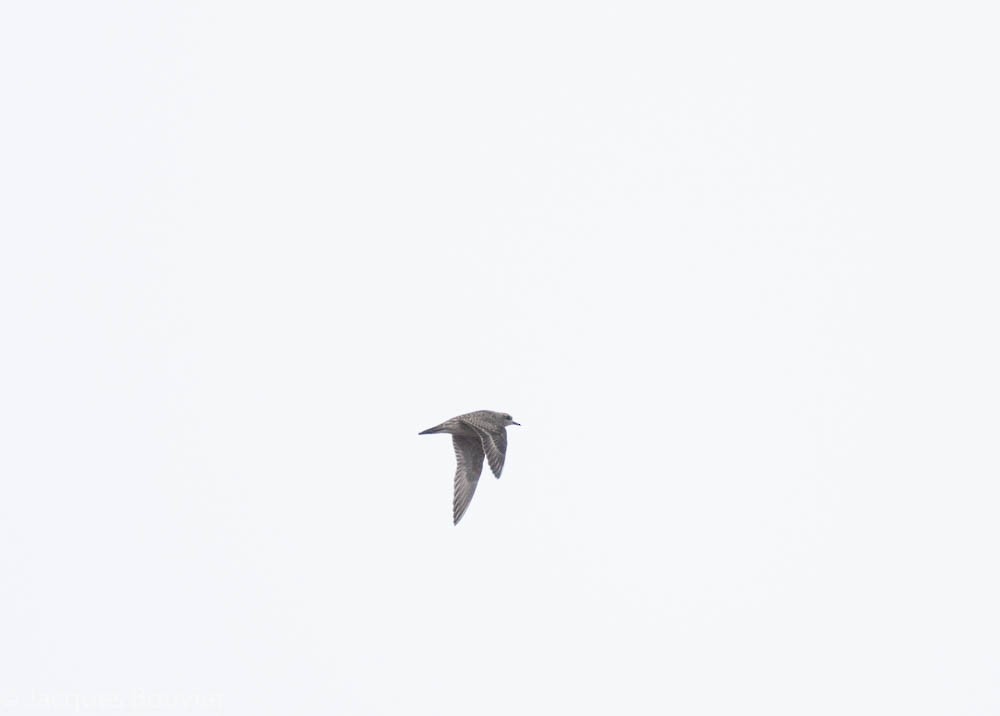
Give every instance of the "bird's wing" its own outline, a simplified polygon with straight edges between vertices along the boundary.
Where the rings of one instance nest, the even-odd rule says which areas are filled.
[[[496,478],[500,477],[502,472],[505,460],[505,455],[507,447],[507,437],[505,428],[501,427],[497,430],[490,430],[474,425],[473,426],[481,439],[482,447],[491,469]]]
[[[484,454],[481,441],[474,437],[458,435],[453,435],[453,444],[457,461],[457,467],[454,481],[453,520],[456,525],[466,511],[478,484],[482,470],[484,458]]]

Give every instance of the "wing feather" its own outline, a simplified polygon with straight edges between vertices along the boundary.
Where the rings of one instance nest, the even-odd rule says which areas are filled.
[[[454,525],[458,523],[466,511],[476,489],[483,468],[484,454],[481,440],[475,437],[460,435],[453,435],[453,444],[457,461],[457,466],[454,481],[453,516]]]
[[[471,422],[466,422],[479,435],[485,456],[495,477],[499,479],[503,470],[507,445],[507,435],[504,427],[491,430]]]

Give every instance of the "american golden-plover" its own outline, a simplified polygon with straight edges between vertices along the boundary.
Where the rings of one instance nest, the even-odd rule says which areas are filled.
[[[424,434],[446,433],[453,435],[453,445],[457,460],[457,468],[454,480],[453,521],[456,525],[465,513],[476,489],[481,473],[485,456],[494,475],[499,478],[503,469],[507,444],[506,425],[518,425],[509,414],[482,410],[460,415],[419,433]]]

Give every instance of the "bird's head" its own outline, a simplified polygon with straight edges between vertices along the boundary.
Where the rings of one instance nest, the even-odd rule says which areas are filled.
[[[505,413],[501,415],[501,419],[502,418],[504,422],[504,426],[515,425],[521,425],[513,420],[511,415]]]

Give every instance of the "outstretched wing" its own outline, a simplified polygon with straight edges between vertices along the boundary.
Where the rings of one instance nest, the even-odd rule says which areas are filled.
[[[480,435],[482,446],[491,469],[496,478],[500,478],[504,465],[507,446],[507,437],[505,428],[502,427],[493,431],[482,428],[476,427],[476,432]]]
[[[454,524],[458,523],[466,511],[476,489],[482,470],[484,459],[484,454],[481,440],[471,436],[453,435],[453,444],[457,461],[457,467],[454,482],[453,515]]]

